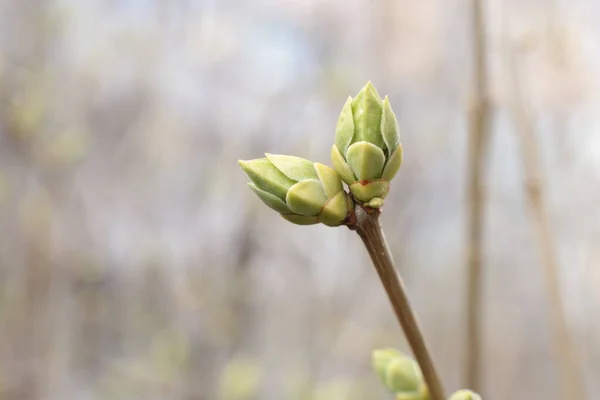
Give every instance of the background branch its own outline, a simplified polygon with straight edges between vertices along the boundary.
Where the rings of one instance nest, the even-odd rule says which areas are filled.
[[[487,99],[487,74],[485,36],[481,0],[472,0],[471,5],[472,40],[473,38],[472,57],[473,74],[468,113],[469,144],[468,181],[468,210],[466,223],[468,232],[467,287],[467,330],[465,346],[466,358],[466,386],[476,391],[480,392],[480,378],[481,368],[480,364],[481,342],[480,330],[482,309],[482,300],[481,289],[483,285],[482,269],[483,223],[484,202],[482,176],[486,161],[488,137],[488,121],[489,107]]]
[[[549,302],[548,309],[554,345],[555,357],[561,374],[563,390],[562,399],[586,399],[582,371],[575,346],[572,340],[564,308],[559,279],[559,270],[554,235],[552,234],[544,200],[543,183],[538,149],[533,124],[527,110],[520,84],[515,59],[509,46],[505,43],[504,48],[504,60],[508,81],[508,107],[518,136],[525,177],[524,182],[532,223],[540,254],[542,270]]]

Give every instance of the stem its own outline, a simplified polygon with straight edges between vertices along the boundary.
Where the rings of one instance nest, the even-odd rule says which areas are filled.
[[[467,218],[468,239],[467,300],[467,327],[465,347],[466,357],[466,386],[476,391],[480,391],[481,357],[481,339],[482,295],[481,291],[483,278],[482,270],[483,222],[484,201],[483,194],[482,174],[485,164],[487,155],[489,108],[487,100],[487,75],[484,27],[481,0],[472,0],[471,9],[473,69],[471,96],[468,112],[469,146],[469,159],[468,172],[469,176],[468,191],[469,208]]]
[[[411,347],[417,361],[422,371],[432,400],[444,400],[445,396],[442,385],[415,315],[412,309],[402,281],[397,271],[389,248],[379,221],[379,211],[369,209],[368,212],[357,205],[356,210],[356,222],[355,229],[363,241],[390,300],[397,318]]]

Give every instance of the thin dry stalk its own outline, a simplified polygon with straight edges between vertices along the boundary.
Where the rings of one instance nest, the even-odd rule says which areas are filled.
[[[534,231],[539,248],[542,269],[549,301],[548,311],[555,350],[555,358],[561,372],[563,399],[586,399],[580,362],[569,329],[562,298],[559,279],[559,267],[556,252],[556,243],[550,228],[550,224],[544,200],[543,182],[542,178],[539,155],[532,121],[528,114],[523,95],[520,90],[515,60],[510,49],[505,45],[505,60],[509,85],[508,102],[509,109],[518,135],[525,178],[524,182]]]
[[[468,209],[467,220],[468,238],[467,301],[467,330],[465,346],[466,358],[466,386],[476,391],[480,391],[481,355],[481,336],[480,332],[482,312],[482,264],[484,196],[483,191],[482,176],[486,163],[489,123],[488,125],[489,107],[487,96],[487,74],[485,36],[481,0],[473,0],[471,4],[471,14],[473,46],[473,78],[468,113],[469,144],[468,181]]]
[[[414,355],[423,373],[428,389],[431,400],[445,400],[444,390],[423,335],[406,293],[402,280],[396,270],[391,253],[380,224],[378,211],[368,213],[360,207],[356,207],[356,224],[355,229],[363,241],[392,305],[398,320],[410,345]]]

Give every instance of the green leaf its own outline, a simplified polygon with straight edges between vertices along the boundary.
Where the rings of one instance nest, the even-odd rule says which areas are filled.
[[[321,212],[319,216],[321,222],[328,226],[339,226],[341,223],[347,216],[349,212],[347,196],[345,192],[341,191],[326,203]]]
[[[297,183],[289,189],[286,198],[286,203],[288,206],[294,213],[306,216],[317,216],[320,212],[327,200],[327,198],[319,181],[315,179],[308,179]]]
[[[383,149],[384,143],[381,133],[382,105],[382,101],[376,90],[369,81],[361,91],[357,95],[352,102],[352,110],[354,125],[354,135],[353,142],[364,141],[369,142]]]
[[[381,121],[381,133],[387,149],[387,156],[394,152],[399,143],[399,128],[396,116],[393,111],[390,104],[388,96],[386,96],[383,102],[383,109]]]
[[[389,191],[389,182],[384,180],[374,180],[372,181],[364,182],[358,181],[349,186],[350,191],[351,191],[355,198],[363,202],[368,202],[372,199],[377,197],[378,198],[384,199],[387,195]]]
[[[331,158],[333,167],[338,174],[345,183],[350,184],[356,181],[354,174],[344,158],[340,152],[337,146],[334,144],[331,151]]]
[[[291,211],[285,203],[277,197],[269,193],[258,188],[253,182],[247,183],[250,187],[257,195],[267,206],[280,213],[291,213]]]
[[[388,159],[385,167],[382,174],[382,178],[388,181],[392,180],[399,170],[401,166],[403,158],[403,149],[401,144],[399,144],[396,149]]]
[[[381,177],[382,172],[385,162],[385,156],[382,149],[369,142],[363,141],[352,144],[349,148],[346,155],[347,162],[354,174],[359,180],[366,180],[377,179]]]
[[[288,221],[298,225],[311,225],[318,224],[319,222],[318,218],[315,216],[305,216],[293,214],[281,214],[282,217]]]
[[[287,177],[297,182],[306,179],[318,179],[317,175],[314,169],[313,162],[300,157],[284,155],[277,155],[266,153],[265,155],[270,162]]]
[[[352,97],[349,96],[340,114],[336,127],[335,143],[339,150],[344,154],[351,143],[354,135],[354,124],[351,105],[352,103]]]
[[[264,158],[246,161],[240,160],[238,162],[242,169],[259,189],[272,194],[282,200],[285,200],[288,189],[296,183],[280,172],[270,161]]]
[[[342,182],[339,176],[336,171],[332,168],[326,165],[320,163],[314,162],[314,168],[326,194],[327,198],[331,198],[343,190]]]

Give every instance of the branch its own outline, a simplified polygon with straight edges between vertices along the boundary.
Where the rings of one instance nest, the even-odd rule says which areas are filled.
[[[481,336],[480,332],[482,311],[482,296],[481,291],[483,280],[482,274],[483,218],[484,205],[482,175],[486,162],[488,139],[489,141],[488,122],[489,107],[487,100],[487,77],[485,39],[481,0],[472,0],[471,15],[473,46],[472,50],[473,78],[468,113],[469,144],[468,183],[468,204],[469,208],[467,218],[468,239],[467,280],[467,327],[465,347],[466,357],[466,386],[476,391],[480,391],[480,382]]]
[[[357,205],[356,210],[356,221],[355,228],[364,243],[390,300],[397,318],[411,347],[417,361],[422,371],[427,385],[431,400],[445,400],[443,387],[433,363],[432,359],[415,315],[410,304],[401,278],[397,273],[394,262],[379,221],[379,211],[369,209],[369,213]]]

